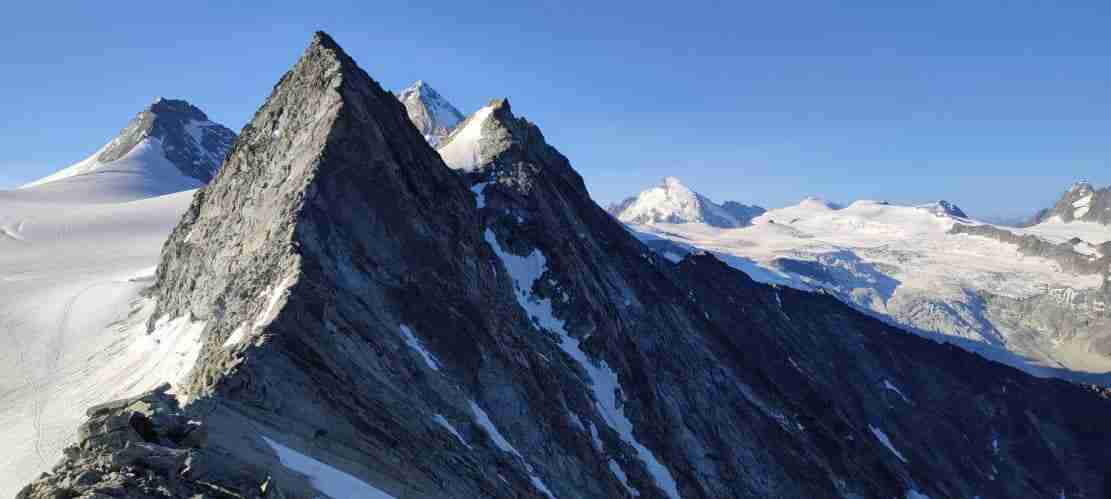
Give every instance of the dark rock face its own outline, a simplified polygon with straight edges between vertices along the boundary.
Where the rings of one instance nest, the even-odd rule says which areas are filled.
[[[108,455],[150,442],[204,456],[189,474],[150,463],[126,472],[150,478],[119,484],[118,497],[183,497],[207,487],[246,497],[306,497],[321,483],[292,470],[281,449],[291,448],[395,497],[649,497],[906,497],[911,489],[935,497],[1099,496],[1107,493],[1111,435],[1104,431],[1111,405],[1099,392],[1060,381],[1036,379],[958,349],[919,338],[857,313],[829,296],[760,285],[707,254],[689,254],[676,264],[657,257],[590,199],[582,179],[530,121],[514,116],[507,101],[498,101],[483,136],[483,167],[463,174],[449,170],[412,125],[400,103],[365,74],[328,36],[320,32],[242,134],[215,181],[197,193],[191,208],[166,244],[153,293],[161,315],[206,321],[205,343],[188,385],[175,389],[192,400],[182,417],[201,421],[209,436],[187,439],[155,412],[132,420],[132,400],[96,410],[90,428],[121,428],[126,436]],[[83,470],[101,470],[78,457],[63,481],[48,475],[29,487],[33,498],[59,492]]]
[[[224,126],[211,122],[201,110],[182,100],[170,100],[160,98],[139,114],[124,128],[112,144],[98,156],[98,160],[106,163],[122,158],[147,136],[159,139],[165,155],[184,175],[205,183],[210,182],[219,169],[236,138],[236,134]]]
[[[1106,225],[1111,224],[1111,186],[1096,190],[1089,182],[1078,182],[1065,192],[1057,203],[1051,208],[1039,211],[1032,221],[1033,224],[1041,223],[1055,217],[1064,222],[1079,221],[1088,221]]]

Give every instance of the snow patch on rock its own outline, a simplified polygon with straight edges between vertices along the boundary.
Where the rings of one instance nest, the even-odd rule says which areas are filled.
[[[280,463],[287,468],[305,475],[316,489],[331,498],[397,499],[395,497],[349,474],[274,441],[266,437],[261,438],[272,448],[277,455]]]
[[[494,106],[487,106],[480,109],[447,138],[445,143],[438,150],[446,165],[454,169],[466,171],[473,171],[482,165],[480,150],[483,137],[483,128],[486,121],[492,114]]]
[[[533,296],[531,292],[533,283],[547,271],[546,260],[540,250],[533,250],[524,257],[507,252],[499,244],[493,230],[487,229],[484,236],[501,260],[513,280],[519,303],[540,327],[558,334],[560,339],[560,348],[583,367],[589,377],[597,408],[605,421],[622,439],[636,450],[639,457],[660,487],[672,498],[679,499],[679,495],[676,482],[671,473],[655,455],[635,437],[633,423],[624,413],[622,400],[617,397],[622,390],[617,374],[602,360],[592,361],[582,349],[579,340],[573,337],[565,330],[565,322],[555,317],[550,300]]]
[[[436,371],[440,370],[440,365],[438,361],[432,353],[426,349],[416,336],[412,332],[408,326],[404,324],[400,324],[399,329],[402,336],[406,344],[413,350],[419,354],[429,368]]]
[[[869,425],[869,428],[872,434],[902,462],[906,463],[907,459],[894,447],[886,433],[875,426]]]

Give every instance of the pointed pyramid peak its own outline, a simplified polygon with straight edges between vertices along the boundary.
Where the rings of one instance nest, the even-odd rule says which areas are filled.
[[[248,234],[268,244],[256,247],[282,254],[282,264],[272,268],[287,268],[298,256],[283,249],[293,241],[317,244],[310,236],[321,231],[362,224],[353,213],[388,212],[406,213],[395,220],[400,225],[433,202],[452,205],[454,213],[463,213],[471,198],[457,176],[447,169],[409,121],[401,104],[353,62],[331,38],[319,32],[303,56],[285,73],[242,134],[219,176],[195,199],[189,215],[172,235],[168,248],[201,246],[208,255],[224,255],[230,267],[263,257],[262,253],[243,255],[233,248]],[[159,273],[162,302],[168,313],[181,315],[196,307],[196,315],[209,306],[214,295],[191,297],[187,287],[178,287],[206,269],[179,261],[174,250],[166,249]],[[330,220],[343,220],[349,224],[328,225]],[[351,212],[351,206],[363,207]]]
[[[330,35],[323,31],[318,30],[314,32],[314,34],[309,46],[309,50],[311,50],[318,47],[337,51],[341,53],[343,52],[340,47]]]
[[[339,75],[357,74],[361,73],[365,75],[353,59],[343,49],[339,44],[326,33],[322,31],[317,31],[303,53],[293,71],[300,65],[309,63],[322,65],[324,70],[315,76],[319,79],[330,79],[334,77],[333,71],[338,70]]]

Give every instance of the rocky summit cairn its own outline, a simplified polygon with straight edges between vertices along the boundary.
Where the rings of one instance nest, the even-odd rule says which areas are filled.
[[[148,414],[129,400],[93,412],[92,427],[122,431],[125,438],[106,437],[94,463],[86,453],[70,453],[57,469],[25,489],[31,497],[98,497],[98,485],[120,497],[277,497],[511,498],[951,497],[1100,496],[1106,492],[1105,463],[1111,462],[1110,405],[1095,390],[1055,380],[1036,379],[958,349],[919,338],[862,315],[829,296],[761,285],[707,253],[690,254],[675,263],[656,256],[590,199],[583,180],[533,123],[516,116],[504,99],[491,103],[477,139],[465,142],[480,163],[456,172],[448,168],[412,123],[400,102],[371,79],[325,34],[319,33],[241,134],[216,180],[202,189],[165,246],[151,297],[158,301],[154,319],[187,317],[204,325],[202,351],[185,384],[173,387],[174,397],[189,403]],[[126,460],[136,445],[148,450],[141,459]],[[194,439],[180,427],[204,426]]]

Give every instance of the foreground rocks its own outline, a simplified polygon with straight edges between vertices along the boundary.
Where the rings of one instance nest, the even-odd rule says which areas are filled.
[[[87,411],[89,418],[78,430],[78,443],[64,450],[65,457],[53,470],[26,487],[17,495],[18,499],[50,499],[66,497],[94,498],[121,497],[190,497],[197,494],[213,497],[246,497],[196,479],[198,463],[214,460],[205,450],[208,435],[207,428],[201,421],[187,417],[181,410],[175,398],[166,394],[169,384],[137,397],[94,406]]]

